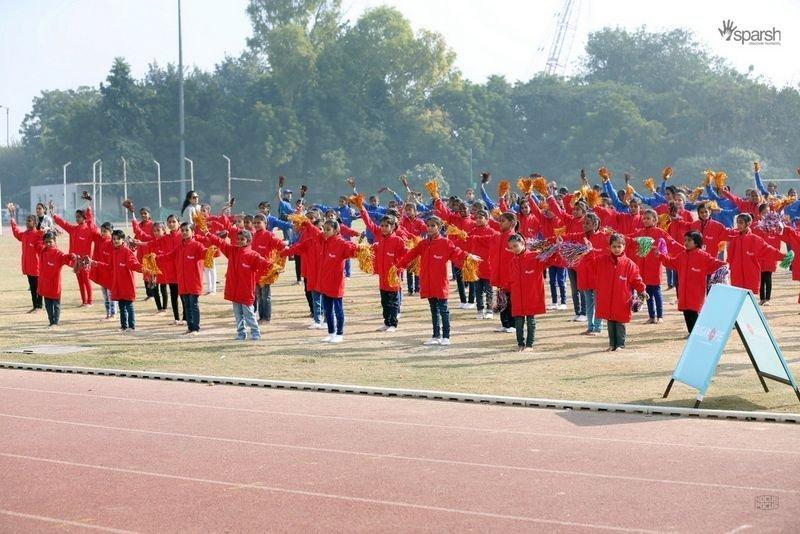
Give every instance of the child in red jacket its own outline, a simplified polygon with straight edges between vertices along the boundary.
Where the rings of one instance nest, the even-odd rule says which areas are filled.
[[[27,276],[32,302],[32,307],[27,313],[33,313],[42,310],[42,297],[38,293],[37,289],[40,266],[39,263],[39,255],[37,251],[37,246],[42,240],[43,231],[35,229],[37,220],[35,215],[29,215],[26,219],[26,229],[20,232],[15,219],[16,210],[13,204],[9,204],[8,207],[12,233],[17,240],[21,242],[21,265],[22,273]]]
[[[731,272],[731,285],[749,290],[755,294],[759,292],[761,280],[761,260],[781,260],[784,256],[780,250],[771,246],[760,237],[754,234],[750,228],[753,219],[749,213],[740,213],[736,218],[737,228],[729,233],[728,248],[728,261]]]
[[[515,322],[515,327],[519,351],[527,351],[532,349],[536,324],[535,315],[546,314],[543,275],[546,265],[540,261],[537,254],[526,249],[525,239],[519,233],[510,237],[508,241],[509,248],[513,254],[510,270],[511,312]],[[527,325],[527,337],[524,331]]]
[[[95,228],[93,235],[94,244],[93,249],[92,259],[102,263],[109,263],[114,248],[111,236],[114,229],[111,223],[105,221],[99,229]],[[106,314],[105,320],[111,320],[116,314],[116,306],[113,294],[111,292],[112,277],[109,270],[95,266],[91,268],[89,274],[91,280],[101,286]]]
[[[632,291],[636,291],[640,300],[644,301],[647,297],[645,285],[640,277],[639,270],[635,263],[624,254],[625,246],[625,238],[620,234],[613,234],[609,240],[609,253],[600,253],[590,256],[589,260],[594,262],[596,278],[596,313],[599,318],[606,319],[609,339],[609,351],[625,348],[626,336],[625,324],[629,322],[631,317]]]
[[[274,251],[280,252],[286,248],[285,244],[281,239],[277,238],[273,232],[267,228],[267,217],[260,213],[254,216],[253,221],[253,226],[255,230],[253,233],[252,249],[268,260]],[[269,324],[271,320],[272,310],[271,285],[267,284],[263,285],[259,284],[256,289],[257,293],[255,303],[259,324]]]
[[[403,211],[401,219],[400,226],[409,236],[423,237],[427,232],[425,222],[418,216],[417,207],[413,202],[408,202],[403,205]],[[414,274],[410,269],[406,271],[407,287],[409,296],[419,292],[420,288],[420,283],[419,276]]]
[[[69,234],[69,253],[74,254],[80,257],[86,257],[91,255],[92,245],[92,227],[94,226],[92,212],[90,204],[85,210],[76,210],[75,215],[75,223],[69,223],[54,213],[54,205],[51,201],[49,204],[50,212],[53,213],[53,220]],[[81,307],[93,305],[92,285],[89,277],[89,273],[87,269],[80,269],[76,271],[76,276],[80,292],[82,302]]]
[[[88,260],[92,266],[98,266],[106,270],[111,278],[110,292],[118,303],[121,328],[122,332],[135,331],[135,313],[133,303],[136,299],[135,278],[133,272],[142,272],[142,267],[135,254],[127,245],[125,239],[125,233],[118,229],[112,232],[111,237],[113,248],[110,259],[107,263],[94,260]]]
[[[751,226],[754,234],[760,237],[769,245],[778,250],[781,248],[782,232],[782,228],[778,229],[761,223],[766,222],[765,216],[769,213],[769,204],[764,203],[759,206],[760,217],[757,223]],[[768,306],[771,299],[772,287],[772,278],[773,274],[777,269],[778,262],[776,258],[763,255],[760,258],[761,271],[759,297],[761,306]]]
[[[199,297],[203,289],[203,274],[207,249],[205,245],[194,237],[193,225],[183,221],[180,226],[182,238],[180,244],[169,252],[155,257],[159,265],[165,260],[172,261],[175,266],[178,285],[178,290],[186,312],[187,334],[192,335],[199,334],[200,320]]]
[[[706,294],[707,277],[726,264],[703,250],[703,235],[698,231],[688,231],[684,237],[684,250],[672,256],[661,256],[663,263],[678,272],[678,276],[681,281],[677,289],[678,309],[683,312],[688,332],[691,333],[704,303]]]
[[[379,331],[394,332],[398,325],[399,300],[402,293],[402,285],[395,283],[403,278],[401,273],[398,269],[398,280],[390,280],[389,275],[390,270],[395,267],[397,261],[405,255],[405,241],[397,235],[398,223],[395,217],[388,215],[383,216],[380,221],[380,225],[376,225],[371,219],[368,212],[361,206],[361,217],[367,228],[374,236],[373,248],[374,256],[374,273],[379,276],[379,285],[384,325]]]
[[[492,302],[493,298],[493,291],[491,280],[492,265],[490,256],[491,244],[484,240],[470,239],[470,253],[482,258],[478,268],[478,280],[474,282],[477,306],[476,319],[481,320],[493,318]],[[471,236],[494,236],[500,234],[489,226],[489,213],[483,209],[478,209],[475,213],[475,223],[471,232]]]
[[[319,256],[319,247],[321,243],[314,238],[317,233],[322,231],[321,212],[311,209],[306,214],[308,221],[299,228],[294,228],[295,233],[300,232],[300,237],[297,242],[280,252],[282,256],[289,257],[295,256],[295,261],[299,263],[304,285],[304,290],[312,319],[308,329],[323,329],[327,326],[322,324],[322,313],[321,294],[315,290],[317,273],[316,267]],[[317,232],[307,229],[308,225],[316,228]]]
[[[61,268],[66,265],[72,266],[77,257],[73,254],[65,254],[56,247],[55,232],[49,231],[43,235],[43,240],[36,246],[39,257],[39,277],[37,289],[39,294],[43,299],[49,322],[49,328],[57,327],[60,319],[61,275]]]
[[[224,299],[232,302],[237,331],[237,340],[242,341],[246,339],[246,328],[250,328],[252,341],[261,340],[261,334],[255,315],[253,304],[255,297],[255,287],[259,278],[269,270],[271,262],[251,249],[252,237],[251,231],[245,230],[239,230],[236,234],[236,245],[230,244],[212,234],[208,234],[207,240],[218,247],[222,253],[228,258],[228,264],[225,280]]]
[[[420,297],[428,299],[432,317],[433,337],[422,344],[426,345],[450,345],[450,325],[447,301],[449,290],[447,267],[447,262],[453,260],[462,261],[467,257],[477,258],[458,248],[452,242],[441,235],[443,222],[438,216],[431,216],[426,223],[427,232],[426,237],[404,255],[397,264],[397,268],[406,268],[415,258],[420,257]]]

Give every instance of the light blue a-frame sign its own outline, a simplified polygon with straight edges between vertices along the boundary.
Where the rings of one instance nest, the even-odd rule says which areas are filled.
[[[702,309],[663,397],[666,398],[674,382],[679,381],[699,390],[694,407],[697,408],[703,399],[713,377],[723,351],[734,328],[740,336],[765,392],[769,391],[765,382],[766,378],[791,386],[800,401],[800,391],[764,316],[750,291],[740,288],[717,284],[713,286]]]

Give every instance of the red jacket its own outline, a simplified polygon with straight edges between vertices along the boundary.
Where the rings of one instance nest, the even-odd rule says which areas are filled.
[[[113,243],[111,237],[103,237],[97,229],[93,235],[94,245],[92,259],[95,261],[106,264],[110,264],[113,247]],[[109,270],[98,266],[92,266],[90,270],[90,279],[106,289],[110,289],[113,279]]]
[[[491,280],[492,264],[491,255],[492,243],[487,240],[483,240],[469,239],[469,252],[483,259],[479,264],[478,269],[478,275],[480,279]],[[487,225],[482,227],[475,226],[470,236],[495,236],[500,233]]]
[[[761,218],[759,209],[760,202],[754,202],[741,198],[727,190],[723,190],[722,195],[735,204],[740,213],[747,213],[751,215],[753,222],[757,222]]]
[[[426,225],[424,221],[418,217],[411,219],[403,215],[400,223],[402,228],[411,235],[422,237],[426,235],[427,229]]]
[[[602,319],[624,323],[630,322],[631,315],[632,289],[642,294],[645,290],[645,285],[640,277],[639,270],[635,263],[624,254],[617,256],[604,252],[594,256],[593,261],[596,273],[596,316]]]
[[[87,207],[86,214],[86,219],[82,224],[69,223],[54,213],[53,217],[54,221],[66,231],[70,235],[69,244],[69,253],[81,256],[91,256],[93,237],[93,224],[90,223],[91,219],[91,209]]]
[[[21,267],[23,275],[34,276],[39,276],[40,260],[37,248],[38,244],[42,242],[43,231],[39,230],[20,230],[17,225],[15,220],[11,218],[11,227],[14,237],[21,242],[22,249],[21,258]]]
[[[374,271],[379,277],[379,288],[383,291],[398,291],[402,286],[392,286],[389,282],[388,277],[389,271],[406,252],[404,240],[395,232],[387,236],[383,236],[379,225],[376,225],[370,218],[366,210],[361,209],[361,217],[365,224],[367,229],[374,235],[374,241],[372,247],[374,254]]]
[[[688,223],[681,221],[673,221],[670,226],[671,231],[673,225],[677,225],[681,234],[684,234],[690,231],[695,231],[700,232],[703,238],[703,249],[713,257],[717,257],[719,253],[719,244],[724,241],[727,241],[730,230],[717,221],[710,218],[704,221],[699,219]]]
[[[636,263],[643,281],[647,285],[660,285],[662,281],[661,275],[662,269],[662,256],[656,252],[658,239],[664,239],[670,252],[676,253],[683,247],[677,242],[665,231],[657,227],[653,226],[648,228],[642,228],[635,232],[627,241],[626,252],[629,256]],[[637,255],[637,245],[635,239],[639,237],[649,237],[655,239],[653,245],[648,255],[642,258]]]
[[[228,259],[228,263],[225,281],[224,299],[229,301],[252,307],[255,300],[255,287],[258,280],[269,268],[271,263],[255,251],[250,246],[240,247],[228,243],[210,233],[207,238],[209,242],[214,243]]]
[[[449,239],[439,236],[432,239],[427,237],[423,239],[412,249],[407,252],[399,261],[398,268],[406,268],[416,257],[420,257],[420,298],[426,298],[447,299],[449,295],[449,277],[447,267],[448,260],[463,261],[468,253],[456,247]]]
[[[299,255],[301,259],[301,274],[306,280],[307,291],[315,291],[316,282],[318,271],[317,267],[321,252],[320,249],[321,242],[315,238],[323,232],[309,222],[303,224],[300,240],[280,253],[284,256],[292,256]]]
[[[538,255],[527,250],[520,254],[514,254],[511,260],[510,273],[510,285],[512,309],[512,316],[517,317],[545,314],[545,297],[543,277],[543,272],[546,267],[544,263],[538,260]]]
[[[252,235],[252,239],[251,248],[266,258],[268,258],[273,250],[280,251],[284,250],[286,247],[285,243],[274,235],[270,230],[257,230]]]
[[[540,229],[539,217],[537,213],[539,210],[534,210],[532,205],[531,207],[531,211],[527,216],[520,211],[516,213],[518,223],[517,232],[526,239],[532,239],[538,236]],[[499,205],[502,212],[509,212],[513,211],[508,205],[505,198],[501,198]],[[530,206],[533,201],[530,197],[526,200]]]
[[[776,249],[780,250],[781,246],[781,234],[770,233],[764,231],[759,228],[753,228],[753,233],[761,238],[769,245]],[[759,256],[761,272],[770,272],[774,273],[777,270],[778,260],[782,258],[774,257],[770,257],[766,255]]]
[[[134,271],[141,272],[142,268],[136,257],[135,253],[124,244],[117,247],[113,247],[109,263],[102,262],[98,262],[98,267],[107,271],[111,278],[111,284],[108,288],[111,292],[113,299],[117,301],[136,301],[136,295]]]
[[[357,245],[351,242],[343,240],[340,235],[329,237],[319,234],[315,239],[320,240],[317,268],[316,284],[314,290],[330,298],[342,298],[344,294],[345,283],[344,270],[345,259],[355,257],[357,250]]]
[[[469,234],[475,226],[474,221],[469,216],[464,217],[458,213],[454,212],[448,208],[441,199],[437,199],[434,205],[437,215],[448,224],[452,225]],[[455,246],[461,249],[466,250],[468,246],[467,240],[454,235],[450,235],[446,237],[453,242]],[[462,260],[454,260],[453,263],[458,269],[462,267]]]
[[[546,212],[550,214],[549,218],[545,212],[541,211],[536,203],[531,201],[532,208],[539,213],[540,230],[543,238],[551,238],[555,237],[557,228],[562,228],[563,224],[556,214],[549,210]],[[567,268],[567,263],[559,253],[554,253],[550,259],[550,265],[563,268]]]
[[[182,239],[180,244],[165,255],[157,256],[157,261],[159,265],[170,256],[169,260],[175,265],[178,288],[179,295],[201,295],[203,288],[203,283],[202,276],[205,258],[207,249],[205,245],[195,238],[188,240]]]
[[[72,261],[71,256],[54,247],[46,247],[42,244],[36,246],[38,251],[39,259],[39,265],[38,294],[45,298],[56,300],[61,299],[61,268],[65,265],[71,265]]]
[[[731,272],[731,285],[750,290],[755,294],[759,294],[760,284],[761,262],[762,258],[769,259],[781,259],[783,255],[780,250],[774,248],[768,244],[761,238],[748,229],[744,234],[736,230],[730,232],[728,242],[728,261]]]
[[[786,226],[784,229],[781,239],[789,245],[796,254],[795,260],[792,263],[791,267],[792,275],[792,279],[796,281],[800,280],[800,233],[797,229]]]
[[[510,265],[513,254],[508,248],[508,238],[515,233],[514,230],[496,232],[491,235],[472,235],[471,240],[472,246],[489,246],[489,259],[491,266],[491,272],[490,281],[492,286],[506,290],[510,290]]]
[[[685,250],[672,257],[662,256],[662,260],[666,266],[677,271],[680,282],[677,287],[678,308],[680,311],[689,310],[699,312],[704,304],[706,294],[707,276],[714,273],[718,269],[726,264],[725,262],[718,260],[706,251],[698,249],[694,249],[690,251]]]
[[[560,207],[554,197],[550,196],[547,199],[547,203],[550,210],[553,213],[563,222],[562,226],[566,226],[566,233],[570,234],[573,233],[579,233],[583,232],[583,217],[578,218],[567,212]],[[564,205],[567,205],[566,200]]]
[[[587,256],[574,267],[577,274],[577,282],[578,290],[589,290],[596,289],[596,275],[595,262],[591,260],[593,257],[608,253],[610,235],[603,232],[597,232],[590,234],[583,232],[578,233],[563,235],[564,241],[577,242],[583,244],[584,238],[588,239],[591,245],[595,250],[589,252]]]
[[[340,224],[340,233],[343,239],[348,240],[353,237],[357,237],[361,233],[344,224]]]
[[[174,231],[157,238],[152,236],[143,244],[138,247],[142,249],[142,255],[150,253],[164,257],[164,261],[158,263],[158,267],[162,274],[157,275],[156,282],[160,284],[173,284],[178,282],[174,257],[168,254],[177,247],[182,239],[182,235],[180,231]]]

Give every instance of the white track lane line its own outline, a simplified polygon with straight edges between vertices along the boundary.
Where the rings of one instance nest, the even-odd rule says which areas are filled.
[[[390,506],[463,515],[494,519],[502,519],[516,521],[572,527],[578,527],[625,532],[632,532],[654,534],[662,531],[657,531],[596,524],[562,521],[523,516],[519,516],[418,504],[399,501],[393,501],[293,489],[257,484],[248,484],[210,479],[175,475],[153,472],[73,462],[48,458],[37,457],[0,452],[0,456],[15,459],[32,461],[128,474],[194,482],[237,488],[243,488],[295,495],[322,498],[369,504]]]
[[[783,450],[744,448],[659,441],[636,440],[621,438],[609,438],[568,434],[535,432],[450,425],[446,425],[351,417],[253,409],[202,404],[111,396],[14,387],[0,385],[0,389],[70,396],[94,398],[194,408],[221,410],[246,413],[302,417],[391,425],[464,431],[542,437],[546,437],[592,441],[686,448],[774,454],[800,455],[800,450]],[[599,417],[610,414],[594,414]],[[713,421],[718,424],[723,421]]]
[[[91,530],[95,530],[112,533],[123,534],[137,534],[136,531],[124,530],[101,526],[85,523],[39,515],[22,513],[4,509],[0,509],[0,514],[15,517],[34,520],[62,525],[79,527]]]
[[[792,494],[800,494],[800,490],[733,485],[714,483],[615,475],[576,471],[561,470],[453,460],[367,452],[328,448],[294,445],[201,435],[120,427],[77,422],[0,413],[0,417],[15,419],[106,430],[191,439],[303,451],[356,456],[394,460],[474,467],[481,468],[571,476],[677,485],[724,489],[738,491],[753,491]]]

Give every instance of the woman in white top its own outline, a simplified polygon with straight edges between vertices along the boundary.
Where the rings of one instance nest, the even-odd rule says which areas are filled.
[[[188,191],[181,210],[181,214],[187,222],[194,223],[194,217],[196,213],[200,213],[201,209],[201,205],[199,201],[199,195],[193,190]]]

